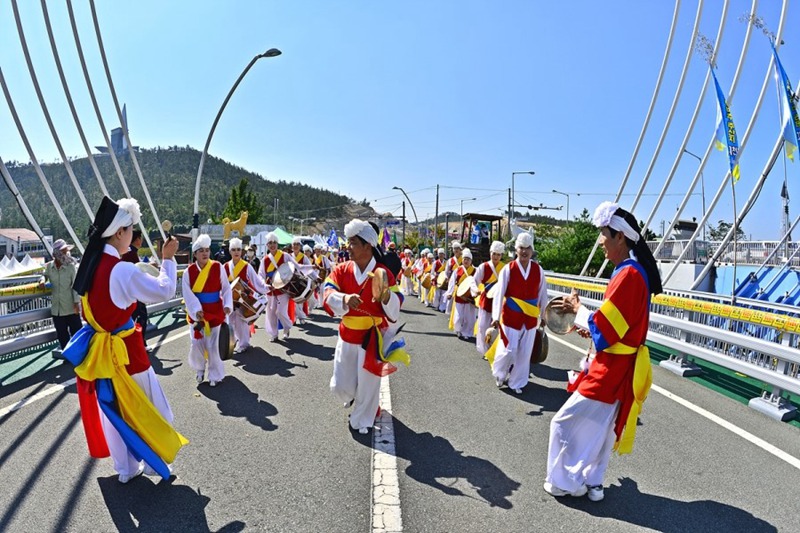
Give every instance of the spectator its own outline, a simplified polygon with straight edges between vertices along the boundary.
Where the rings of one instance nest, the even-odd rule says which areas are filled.
[[[231,260],[231,256],[228,250],[228,241],[223,241],[222,245],[216,254],[213,259],[223,264]]]
[[[77,272],[75,261],[69,251],[74,247],[68,244],[62,239],[58,239],[53,245],[53,260],[47,263],[44,268],[44,273],[40,283],[42,287],[46,281],[50,282],[52,291],[51,302],[51,312],[54,326],[56,330],[60,347],[62,351],[70,339],[82,326],[80,315],[80,297],[72,288]]]

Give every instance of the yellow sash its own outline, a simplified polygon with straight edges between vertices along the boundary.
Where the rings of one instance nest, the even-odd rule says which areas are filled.
[[[521,312],[527,316],[537,318],[540,316],[540,310],[538,306],[531,304],[525,300],[513,297],[507,297],[519,306]]]
[[[375,321],[369,316],[355,316],[347,315],[342,318],[343,325],[349,329],[358,330],[368,330],[375,325]]]
[[[633,388],[634,400],[632,405],[622,434],[619,440],[615,443],[614,448],[619,455],[628,454],[632,452],[636,431],[638,417],[641,412],[643,404],[649,392],[652,382],[652,369],[649,354],[649,348],[644,344],[638,347],[636,358],[633,381]]]
[[[173,463],[178,450],[190,441],[176,431],[164,418],[125,369],[129,361],[128,353],[123,339],[134,332],[133,328],[113,334],[101,328],[95,319],[89,305],[88,295],[83,295],[82,300],[84,313],[88,322],[95,331],[90,343],[87,355],[83,362],[75,368],[75,373],[84,380],[91,381],[98,379],[111,379],[120,413],[125,422],[148,444],[158,456],[168,463]]]
[[[192,292],[196,293],[201,292],[204,287],[210,273],[211,265],[214,260],[208,260],[205,266],[201,269],[195,282],[192,287]]]
[[[278,250],[273,256],[274,260],[271,260],[270,263],[266,269],[265,269],[267,273],[271,272],[276,269],[281,257],[282,257],[283,253],[282,251]]]
[[[240,261],[234,265],[232,274],[228,276],[228,281],[230,282],[240,275],[241,271],[249,264],[245,261],[240,259]]]

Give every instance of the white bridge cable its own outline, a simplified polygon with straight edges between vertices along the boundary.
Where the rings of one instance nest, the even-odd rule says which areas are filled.
[[[64,213],[58,200],[54,194],[40,166],[21,123],[9,91],[1,67],[0,70],[0,83],[15,124],[28,153],[29,157],[37,175],[53,205],[56,211],[82,255],[85,249]]]
[[[110,156],[126,197],[132,198],[131,194],[110,141],[99,107],[88,70],[86,64],[84,53],[82,48],[72,5],[72,0],[66,0],[67,7],[77,51],[88,90],[99,125]],[[158,257],[141,218],[138,225],[153,257]]]
[[[12,6],[18,34],[29,72],[36,94],[48,126],[67,173],[89,218],[90,222],[93,220],[94,213],[90,207],[74,173],[71,165],[65,153],[57,133],[41,90],[35,70],[32,63],[31,58],[24,33],[18,8],[17,0],[12,0]]]
[[[705,79],[697,101],[693,115],[670,171],[661,190],[661,192],[644,223],[641,234],[645,234],[658,210],[685,152],[688,142],[693,130],[711,80],[711,68],[706,71]],[[731,86],[728,96],[728,103],[732,102],[748,49],[752,33],[752,25],[748,25]],[[687,205],[697,184],[699,173],[696,173],[695,178],[691,183],[670,225],[670,231]],[[721,47],[723,25],[721,25],[715,40],[714,50],[711,59],[711,66],[715,64],[718,53]],[[757,12],[758,0],[753,0],[751,7],[751,16]],[[704,155],[708,156],[713,145],[713,136]],[[727,15],[728,1],[725,1],[722,14],[723,18]],[[662,242],[668,233],[662,234]]]
[[[730,171],[727,171],[717,191],[700,222],[673,266],[667,274],[663,276],[662,282],[666,284],[695,242],[701,233],[703,227],[711,216],[724,191],[730,177]],[[745,148],[753,127],[756,122],[772,75],[774,59],[770,56],[760,93],[745,131],[739,144],[739,158]],[[702,281],[705,275],[722,252],[732,233],[732,229],[726,237],[725,242],[715,253],[701,273],[695,280],[692,289],[696,288]],[[784,0],[777,36],[776,50],[779,46],[784,25],[788,1]],[[710,145],[706,152],[706,158],[711,149]],[[748,208],[742,212],[747,213]],[[759,188],[758,183],[754,188]]]
[[[64,92],[78,133],[85,150],[88,161],[97,180],[101,190],[104,196],[110,196],[95,160],[79,119],[63,69],[55,41],[46,4],[46,0],[41,0],[42,9],[46,28],[54,58]]]
[[[157,228],[161,235],[163,242],[166,242],[166,235],[159,218],[143,176],[132,144],[130,139],[126,122],[123,117],[111,75],[104,47],[99,24],[96,12],[94,0],[90,0],[89,2],[99,49],[113,102],[116,110],[122,133],[127,144],[130,157],[136,172],[144,194],[156,223]]]
[[[619,200],[625,188],[634,164],[636,160],[651,119],[664,77],[674,39],[680,7],[680,0],[676,0],[670,29],[656,84],[641,131],[626,171],[615,198],[615,202]],[[595,243],[580,273],[581,276],[584,276],[599,245],[599,238]]]
[[[771,59],[766,72],[759,98],[743,137],[744,141],[740,146],[740,154],[743,149],[744,143],[749,136],[750,129],[753,124],[763,97],[768,86],[773,64]],[[727,176],[723,181],[712,203],[706,210],[701,222],[689,242],[688,247],[684,250],[689,250],[710,217],[716,204],[724,191],[724,186],[727,181]],[[712,134],[699,166],[692,181],[690,191],[694,189],[708,161],[709,156],[713,150],[716,136],[716,131]],[[788,5],[788,0],[783,0],[777,36],[779,41],[783,32]],[[668,235],[677,223],[678,216],[684,209],[689,199],[685,199],[679,207],[678,213],[670,223],[669,227],[663,234]],[[733,98],[738,81],[738,67],[727,100],[729,104]],[[653,255],[657,257],[665,243],[663,237]],[[681,253],[675,264],[675,268],[681,263],[686,254]],[[665,281],[673,274],[671,270]],[[748,32],[753,25],[749,25]]]
[[[52,246],[50,242],[44,238],[44,235],[40,227],[27,206],[12,177],[8,171],[1,157],[0,159],[0,171],[7,186],[10,191],[11,192],[29,224],[38,236],[50,255],[52,255]]]
[[[676,111],[682,92],[686,78],[694,53],[696,39],[702,17],[702,12],[704,0],[699,0],[694,25],[692,31],[691,38],[684,61],[677,87],[672,100],[667,117],[649,164],[637,192],[629,209],[630,213],[634,211],[648,182],[654,167],[659,156]],[[723,15],[720,21],[720,26],[717,33],[720,35],[724,27],[725,12],[727,11],[727,0],[725,1],[723,9]],[[599,278],[602,274],[609,260],[605,257],[595,277]]]

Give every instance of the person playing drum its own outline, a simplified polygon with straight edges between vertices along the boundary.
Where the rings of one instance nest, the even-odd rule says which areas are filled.
[[[403,298],[391,272],[380,261],[382,255],[377,249],[378,235],[368,222],[354,219],[344,227],[352,260],[336,266],[326,280],[324,286],[324,310],[332,316],[343,316],[339,328],[339,338],[335,348],[333,374],[329,387],[337,399],[353,409],[348,421],[350,428],[365,434],[372,428],[379,409],[379,401],[381,377],[397,370],[391,363],[398,361],[408,364],[408,356],[402,349],[392,350],[403,342],[393,340]],[[383,350],[378,351],[382,340]]]
[[[401,286],[402,293],[407,296],[414,295],[413,280],[411,271],[414,263],[413,252],[411,249],[405,248],[401,260],[402,269]]]
[[[493,241],[490,247],[490,252],[491,256],[490,261],[486,261],[477,267],[474,277],[476,286],[484,285],[484,290],[479,294],[478,311],[478,321],[476,341],[476,346],[477,350],[481,355],[485,354],[489,347],[485,341],[485,334],[492,321],[492,314],[493,300],[487,294],[496,283],[498,278],[498,274],[506,264],[500,260],[505,252],[505,245],[499,241]]]
[[[207,364],[209,385],[213,387],[225,377],[224,365],[219,352],[219,342],[220,326],[225,322],[233,307],[231,288],[223,266],[218,262],[210,258],[211,238],[207,235],[202,233],[192,245],[192,251],[195,262],[190,264],[183,275],[182,284],[183,295],[186,305],[188,319],[192,329],[191,344],[188,360],[190,367],[195,370],[198,384],[203,382]]]
[[[434,293],[434,297],[432,301],[432,307],[442,312],[446,310],[447,303],[445,296],[446,285],[444,289],[439,285],[438,280],[439,275],[445,272],[446,266],[446,254],[444,248],[440,248],[436,251],[438,256],[434,262],[432,268],[432,279],[435,286]]]
[[[283,338],[288,340],[293,321],[290,317],[290,309],[293,313],[294,304],[289,295],[282,291],[272,287],[273,278],[280,266],[286,263],[296,263],[290,254],[286,254],[279,250],[278,237],[274,232],[269,232],[266,237],[267,245],[267,251],[262,260],[258,273],[265,281],[269,289],[267,296],[268,305],[265,314],[265,329],[272,342],[277,341],[279,330],[283,329]]]
[[[477,287],[472,279],[467,279],[475,273],[475,268],[472,264],[472,252],[468,249],[462,252],[462,265],[457,267],[451,276],[446,294],[447,298],[455,301],[451,311],[450,329],[454,329],[458,338],[468,339],[473,336],[476,318],[476,311],[473,299],[477,296]],[[459,289],[464,282],[472,285],[463,295]]]
[[[445,274],[447,279],[450,280],[454,271],[462,264],[462,253],[463,249],[462,244],[458,241],[451,241],[451,247],[454,255],[447,260],[445,268]],[[452,298],[446,298],[446,304],[445,313],[451,313],[452,309]]]
[[[302,241],[299,237],[295,237],[292,242],[292,246],[293,252],[292,256],[295,262],[299,265],[311,265],[312,263],[309,257],[306,255]],[[309,315],[310,311],[308,300],[299,305],[296,310],[296,318],[298,324],[304,324]]]
[[[104,196],[88,233],[89,240],[72,288],[82,297],[83,311],[87,324],[73,336],[63,352],[64,357],[74,365],[82,419],[91,457],[99,458],[111,456],[120,483],[126,483],[142,473],[169,478],[172,472],[171,465],[179,449],[189,442],[172,428],[173,414],[145,350],[141,329],[131,318],[137,302],[154,303],[165,301],[175,295],[177,271],[174,255],[178,247],[178,240],[170,239],[163,246],[159,277],[148,276],[134,265],[120,260],[120,254],[128,251],[134,226],[140,219],[139,205],[135,199],[121,199],[116,202]]]
[[[521,394],[529,379],[531,355],[536,337],[536,330],[539,325],[540,310],[545,308],[548,298],[544,271],[538,263],[532,260],[533,252],[533,239],[530,233],[520,233],[515,240],[516,258],[498,273],[498,280],[492,308],[492,326],[499,329],[500,333],[492,365],[492,373],[499,388],[507,381],[509,386],[516,394]]]
[[[314,257],[313,262],[317,270],[319,279],[323,281],[327,278],[328,273],[332,271],[333,265],[332,261],[328,258],[325,244],[317,243],[314,247]],[[322,308],[322,292],[319,286],[314,289],[313,301],[310,305],[314,308]]]
[[[229,243],[229,249],[232,259],[223,266],[229,282],[233,282],[237,277],[243,290],[264,294],[268,293],[268,288],[262,279],[258,275],[252,265],[242,258],[243,244],[240,238],[232,238]],[[234,309],[229,318],[236,342],[236,348],[233,354],[238,354],[250,348],[250,326],[242,312],[242,308],[238,303],[234,303]]]

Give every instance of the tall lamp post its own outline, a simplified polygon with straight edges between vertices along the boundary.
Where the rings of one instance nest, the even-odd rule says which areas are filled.
[[[228,102],[245,75],[258,60],[265,57],[275,57],[283,54],[278,48],[271,48],[265,52],[257,55],[250,61],[231,88],[220,108],[213,123],[202,153],[197,175],[195,188],[194,207],[192,234],[192,242],[196,240],[199,234],[199,203],[200,185],[206,157],[215,129]]]
[[[520,174],[528,174],[533,175],[536,173],[533,171],[516,171],[511,173],[512,177],[511,198],[512,209],[512,213],[509,213],[509,221],[511,220],[513,211],[513,207],[516,203],[515,192],[514,179],[515,175]]]
[[[705,218],[706,212],[705,196],[704,187],[704,180],[702,170],[700,170],[701,184],[702,208],[702,217]],[[702,159],[698,156],[690,151],[686,149],[682,150],[687,154],[696,158],[702,166]],[[706,223],[703,226],[703,240],[706,241]]]
[[[553,189],[552,192],[558,194],[560,194],[566,196],[567,200],[566,219],[568,223],[569,221],[569,202],[570,194],[566,193]]]
[[[474,201],[477,199],[475,198],[472,198],[468,199],[461,199],[460,202],[460,213],[461,223],[460,221],[461,229],[461,235],[463,241],[464,235],[464,230],[463,209],[463,205],[465,201]]]
[[[394,190],[400,190],[408,201],[408,202],[412,209],[413,214],[414,212],[415,223],[418,227],[419,224],[416,212],[412,202],[406,193],[401,187],[395,186],[391,188]]]

